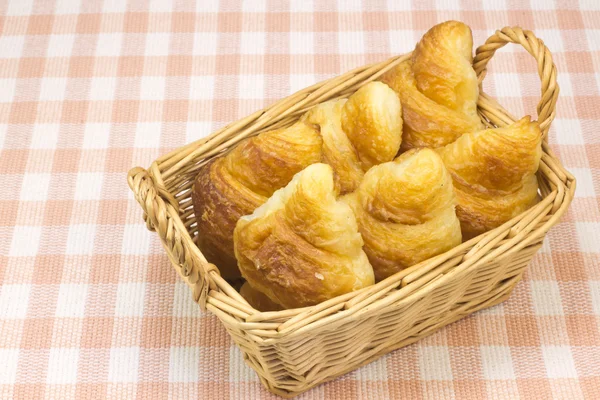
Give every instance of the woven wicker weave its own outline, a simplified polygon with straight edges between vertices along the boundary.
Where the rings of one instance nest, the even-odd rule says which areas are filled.
[[[541,80],[541,100],[537,108],[538,117],[544,137],[543,152],[538,177],[542,201],[531,209],[506,223],[447,252],[401,272],[373,286],[335,298],[315,306],[276,312],[260,312],[252,308],[231,285],[221,278],[216,267],[208,263],[194,242],[198,235],[190,195],[194,177],[201,166],[248,136],[291,124],[309,108],[321,102],[350,95],[363,85],[375,79],[411,55],[398,56],[380,63],[363,67],[305,89],[222,129],[208,137],[190,144],[157,159],[148,170],[137,167],[129,171],[128,182],[143,210],[147,227],[158,233],[173,265],[193,291],[194,300],[217,316],[243,352],[245,360],[258,374],[264,385],[272,392],[287,397],[296,395],[316,385],[357,368],[393,350],[412,343],[473,312],[500,303],[508,297],[535,253],[541,246],[546,233],[568,208],[575,192],[575,179],[553,155],[547,143],[548,129],[554,117],[558,91],[556,69],[549,51],[531,32],[516,28],[505,28],[496,33],[477,49],[474,66],[480,81],[485,77],[487,64],[497,49],[508,43],[519,43],[536,59]],[[478,103],[480,117],[487,126],[503,126],[516,120],[492,99],[482,93]]]

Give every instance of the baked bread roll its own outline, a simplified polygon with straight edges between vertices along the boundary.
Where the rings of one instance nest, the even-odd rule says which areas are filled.
[[[448,21],[432,27],[418,43],[411,58],[384,74],[381,79],[399,94],[402,103],[404,124],[403,129],[402,150],[421,147],[437,148],[451,143],[464,133],[476,131],[483,128],[477,113],[477,101],[479,93],[477,77],[472,67],[472,36],[470,28],[461,22]]]
[[[542,137],[539,125],[528,116],[504,128],[489,129],[463,135],[457,141],[437,150],[453,178],[454,187],[457,194],[457,214],[461,223],[463,238],[468,239],[499,226],[526,210],[538,201],[538,184],[536,175],[542,153],[541,146]]]
[[[286,187],[277,191],[266,203],[255,210],[253,214],[240,218],[234,232],[235,253],[242,275],[252,287],[266,295],[270,300],[287,308],[310,306],[345,293],[365,287],[374,283],[373,270],[362,247],[363,243],[353,212],[347,204],[337,200],[332,168],[319,162],[308,167],[296,175]]]
[[[395,92],[386,85],[380,82],[371,82],[361,88],[348,99],[334,100],[317,105],[303,116],[305,121],[319,125],[323,141],[323,162],[331,165],[335,173],[336,184],[340,186],[340,192],[343,194],[355,191],[365,172],[374,165],[393,160],[399,151],[402,140],[402,121],[400,100]]]
[[[249,304],[254,308],[260,311],[266,312],[267,311],[278,311],[283,309],[282,306],[274,302],[265,295],[252,287],[246,282],[240,287],[240,293]]]
[[[204,256],[218,267],[222,276],[227,279],[240,277],[233,250],[233,231],[240,216],[250,214],[278,189],[286,185],[295,174],[309,165],[320,161],[322,157],[322,140],[317,126],[300,121],[290,127],[267,132],[243,141],[224,157],[219,157],[202,168],[197,175],[192,192],[192,198],[199,234],[197,243]]]
[[[366,170],[374,164],[392,160],[400,148],[402,123],[400,102],[396,93],[382,82],[370,82],[347,99],[328,102],[316,106],[291,127],[267,132],[243,141],[224,157],[220,157],[203,167],[198,173],[193,189],[192,198],[199,233],[198,246],[207,259],[218,267],[223,277],[227,279],[240,277],[233,251],[233,232],[236,223],[241,216],[250,214],[277,190],[287,185],[294,175],[310,164],[321,162],[329,163],[336,171],[336,183],[344,193],[354,190]]]
[[[382,280],[403,269],[446,251],[461,243],[461,234],[460,225],[455,212],[455,197],[451,177],[439,156],[432,149],[414,149],[403,154],[394,161],[375,166],[367,172],[357,191],[344,197],[344,201],[350,204],[356,216],[359,229],[364,241],[364,249],[374,270],[376,281]]]

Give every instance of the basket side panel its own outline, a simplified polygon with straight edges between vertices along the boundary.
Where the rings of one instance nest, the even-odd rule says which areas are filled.
[[[236,340],[241,338],[238,332],[230,332],[246,354],[248,363],[271,388],[280,394],[297,394],[354,369],[390,351],[407,345],[433,333],[442,327],[468,315],[473,312],[496,304],[507,298],[518,281],[536,251],[541,247],[541,243],[537,243],[500,260],[480,265],[455,273],[442,284],[431,283],[434,288],[429,291],[420,291],[414,295],[386,305],[382,308],[370,313],[369,307],[360,310],[349,318],[300,334],[273,340],[268,344],[253,344],[250,351],[245,351],[249,344]]]

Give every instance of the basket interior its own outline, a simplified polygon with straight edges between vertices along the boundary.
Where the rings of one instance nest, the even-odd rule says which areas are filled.
[[[254,136],[268,130],[290,126],[306,111],[300,110],[284,121],[269,124],[247,136],[234,136],[232,141],[225,138],[217,138],[213,143],[213,147],[223,147],[217,152],[208,156],[200,156],[192,160],[176,172],[171,178],[164,181],[166,189],[176,198],[180,206],[180,217],[187,229],[187,232],[195,243],[199,235],[196,222],[191,199],[191,188],[195,178],[200,168],[212,159],[226,153],[232,148],[241,140],[246,137]],[[538,177],[540,197],[545,198],[556,187],[555,183],[545,174],[539,170]],[[487,127],[497,127],[482,113],[480,113],[482,121]],[[343,93],[332,98],[338,98],[347,96],[352,93]],[[498,105],[498,108],[503,110],[505,114],[509,114]]]

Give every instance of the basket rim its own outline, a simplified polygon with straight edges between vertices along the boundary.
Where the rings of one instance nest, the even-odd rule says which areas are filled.
[[[233,123],[208,137],[183,146],[154,160],[148,172],[138,167],[130,171],[128,181],[145,213],[148,229],[157,230],[173,264],[183,267],[188,264],[192,268],[175,268],[194,291],[194,299],[230,326],[246,332],[257,342],[269,343],[274,340],[304,333],[308,330],[362,312],[374,312],[392,298],[419,296],[487,260],[502,258],[528,246],[539,246],[549,228],[557,223],[572,201],[576,185],[574,176],[568,172],[552,152],[545,140],[542,146],[543,153],[539,173],[549,180],[548,190],[540,203],[497,228],[476,237],[444,253],[402,271],[372,286],[306,308],[267,312],[261,312],[251,307],[228,282],[221,277],[216,267],[208,262],[194,243],[183,221],[176,195],[167,191],[164,181],[172,175],[162,176],[161,166],[175,172],[194,159],[198,147],[208,147],[220,132],[246,125],[274,112],[272,106]],[[486,73],[485,66],[495,51],[508,42],[522,44],[535,57],[549,58],[549,62],[538,64],[542,85],[542,100],[538,109],[538,115],[545,113],[546,117],[540,124],[546,138],[552,120],[558,91],[555,69],[549,53],[541,41],[536,46],[532,32],[506,28],[498,32],[479,48],[473,63],[481,83]],[[408,54],[393,57],[380,63],[358,68],[343,75],[352,77],[345,82],[345,89],[352,90],[376,78],[388,69],[410,56]],[[494,100],[481,91],[477,109],[485,125],[501,125],[517,120]],[[263,122],[254,125],[255,129],[246,129],[236,137],[236,141],[274,127]],[[296,94],[316,94],[337,78],[332,78],[302,90]],[[274,121],[281,124],[296,114],[288,112]],[[181,150],[186,155],[174,162],[169,157]],[[275,109],[290,102],[292,95],[275,104]],[[501,45],[492,39],[507,36]],[[220,144],[225,150],[229,145],[230,140]],[[446,269],[439,270],[440,265],[447,262]],[[366,80],[352,79],[368,75]],[[303,111],[300,105],[295,112],[299,113]],[[185,248],[185,254],[175,254]],[[148,207],[149,202],[157,206]],[[207,158],[219,153],[221,149]]]

